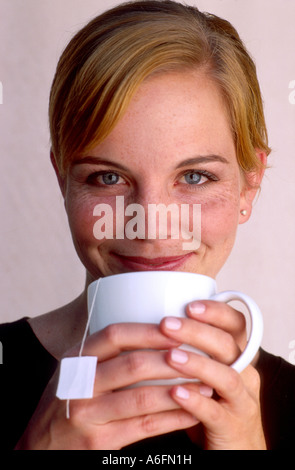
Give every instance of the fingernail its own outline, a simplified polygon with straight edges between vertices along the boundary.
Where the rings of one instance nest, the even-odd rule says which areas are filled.
[[[196,314],[203,314],[205,312],[206,308],[206,307],[203,303],[198,301],[195,301],[189,304],[189,309],[191,313]]]
[[[180,386],[179,385],[176,389],[175,393],[177,397],[181,398],[182,399],[188,399],[190,396],[190,394],[188,390]]]
[[[168,317],[164,319],[165,325],[165,326],[167,329],[174,330],[178,330],[180,329],[182,325],[181,321],[177,318],[173,317]]]
[[[188,359],[188,355],[183,351],[178,349],[173,349],[171,353],[171,358],[174,362],[182,364],[186,363]]]
[[[204,385],[200,385],[199,388],[199,393],[204,396],[207,397],[211,398],[213,394],[213,389],[211,387]]]

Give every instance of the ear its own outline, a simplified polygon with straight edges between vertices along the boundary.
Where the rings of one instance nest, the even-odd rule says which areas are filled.
[[[55,171],[58,181],[60,189],[62,193],[63,197],[65,197],[66,184],[66,180],[64,176],[61,176],[61,174],[57,164],[56,161],[55,157],[52,151],[50,151],[50,156],[51,162]]]
[[[250,172],[244,175],[243,176],[243,185],[241,190],[240,199],[240,213],[239,224],[243,224],[250,218],[252,210],[253,202],[259,190],[264,174],[267,162],[267,157],[266,153],[260,150],[256,151],[257,158],[259,158],[262,164],[262,168],[259,170],[254,172]]]

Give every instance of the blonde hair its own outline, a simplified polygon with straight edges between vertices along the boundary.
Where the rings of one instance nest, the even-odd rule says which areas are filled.
[[[198,8],[167,0],[138,0],[119,5],[95,18],[73,37],[61,56],[57,68],[50,95],[49,114],[52,150],[60,173],[64,175],[71,161],[85,153],[105,139],[122,116],[137,88],[151,74],[175,69],[180,70],[203,67],[208,75],[216,81],[223,95],[229,114],[239,165],[246,172],[259,170],[261,163],[255,153],[256,148],[269,153],[261,93],[254,63],[244,46],[237,32],[229,22],[211,14],[200,12]]]

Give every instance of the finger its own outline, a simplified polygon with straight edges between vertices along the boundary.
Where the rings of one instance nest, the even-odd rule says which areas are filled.
[[[158,325],[152,324],[130,323],[119,323],[110,325],[104,329],[88,337],[83,348],[83,355],[97,356],[100,361],[113,357],[123,351],[146,348],[147,349],[167,349],[179,344],[178,342],[162,334],[159,329]],[[80,345],[67,353],[68,356],[72,354],[77,355],[79,351]]]
[[[94,392],[95,395],[101,393],[126,387],[145,380],[170,379],[175,378],[179,376],[178,372],[167,364],[165,351],[138,350],[122,354],[109,360],[99,363],[97,368]]]
[[[244,341],[246,332],[246,319],[243,314],[226,303],[208,300],[198,301],[192,302],[187,306],[186,311],[187,315],[191,318],[193,318],[201,322],[205,322],[223,330]]]
[[[102,420],[97,415],[98,411],[104,411],[95,406],[95,400],[89,400],[87,406],[81,406],[81,401],[70,401],[70,419],[66,423],[67,426],[71,425],[76,430],[83,430],[82,448],[100,450],[120,449],[135,442],[151,437],[182,429],[186,429],[198,424],[198,420],[193,416],[181,408],[175,402],[174,409],[148,414],[143,414],[125,419],[112,420],[106,423],[100,424]],[[59,443],[63,438],[63,434],[60,434]],[[78,434],[76,432],[76,439]]]
[[[173,349],[167,353],[166,358],[169,365],[177,370],[181,374],[185,374],[193,376],[216,391],[218,395],[228,402],[234,403],[238,403],[242,400],[246,390],[241,377],[240,374],[230,367],[214,360],[213,359],[178,349]]]
[[[138,416],[143,416],[156,413],[178,409],[179,405],[172,399],[169,393],[171,387],[163,386],[147,386],[145,387],[140,387],[129,390],[118,391],[112,394],[107,394],[99,398],[101,406],[100,417],[98,418],[104,422],[126,419]]]
[[[106,423],[111,421],[120,420],[162,412],[176,410],[179,406],[171,396],[171,386],[147,386],[135,388],[130,390],[119,391],[112,394],[107,394],[93,400],[93,402],[90,406],[90,413],[97,415],[98,403],[100,407],[99,415],[95,419],[95,423],[98,424]],[[213,390],[206,386],[201,384],[196,384],[194,388],[205,396],[212,396]]]
[[[171,386],[144,386],[126,390],[117,391],[113,393],[101,394],[91,400],[84,400],[82,404],[84,405],[83,416],[83,420],[90,420],[93,424],[100,425],[106,424],[112,421],[116,421],[123,420],[139,416],[178,409],[179,405],[171,398],[170,393]],[[75,403],[79,408],[82,401]]]
[[[212,399],[192,384],[186,384],[179,386],[175,386],[171,391],[172,398],[184,409],[188,412],[194,414],[196,418],[206,427],[208,436],[208,431],[212,432],[211,438],[215,435],[215,441],[214,448],[218,448],[219,444],[223,449],[227,439],[231,449],[234,441],[239,449],[242,449],[244,445],[249,446],[252,441],[253,448],[265,448],[265,443],[261,421],[261,416],[259,402],[259,386],[257,382],[258,373],[250,366],[245,374],[249,382],[251,393],[245,386],[243,392],[239,391],[239,399],[232,402]],[[252,430],[250,434],[248,427]],[[257,392],[253,395],[253,390]]]
[[[207,354],[213,358],[228,365],[232,364],[240,354],[240,350],[235,340],[231,334],[219,328],[203,323],[198,322],[191,319],[184,318],[166,317],[160,324],[161,331],[181,343],[189,344],[191,346]]]
[[[163,412],[142,416],[138,418],[133,418],[115,423],[111,423],[110,426],[117,437],[119,448],[123,447],[130,443],[137,442],[145,439],[183,429],[187,429],[199,423],[199,422],[194,416],[182,409],[178,409],[173,411]],[[110,447],[106,447],[108,450]]]
[[[171,389],[171,397],[186,411],[194,415],[198,421],[202,422],[205,427],[209,430],[213,430],[220,429],[226,420],[226,412],[218,402],[205,395],[200,393],[200,390],[189,384],[176,386]]]

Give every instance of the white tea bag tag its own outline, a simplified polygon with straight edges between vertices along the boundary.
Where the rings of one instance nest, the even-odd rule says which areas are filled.
[[[61,359],[59,380],[56,395],[60,400],[85,399],[92,398],[96,373],[97,357],[95,356],[80,356],[76,357],[70,357]]]

